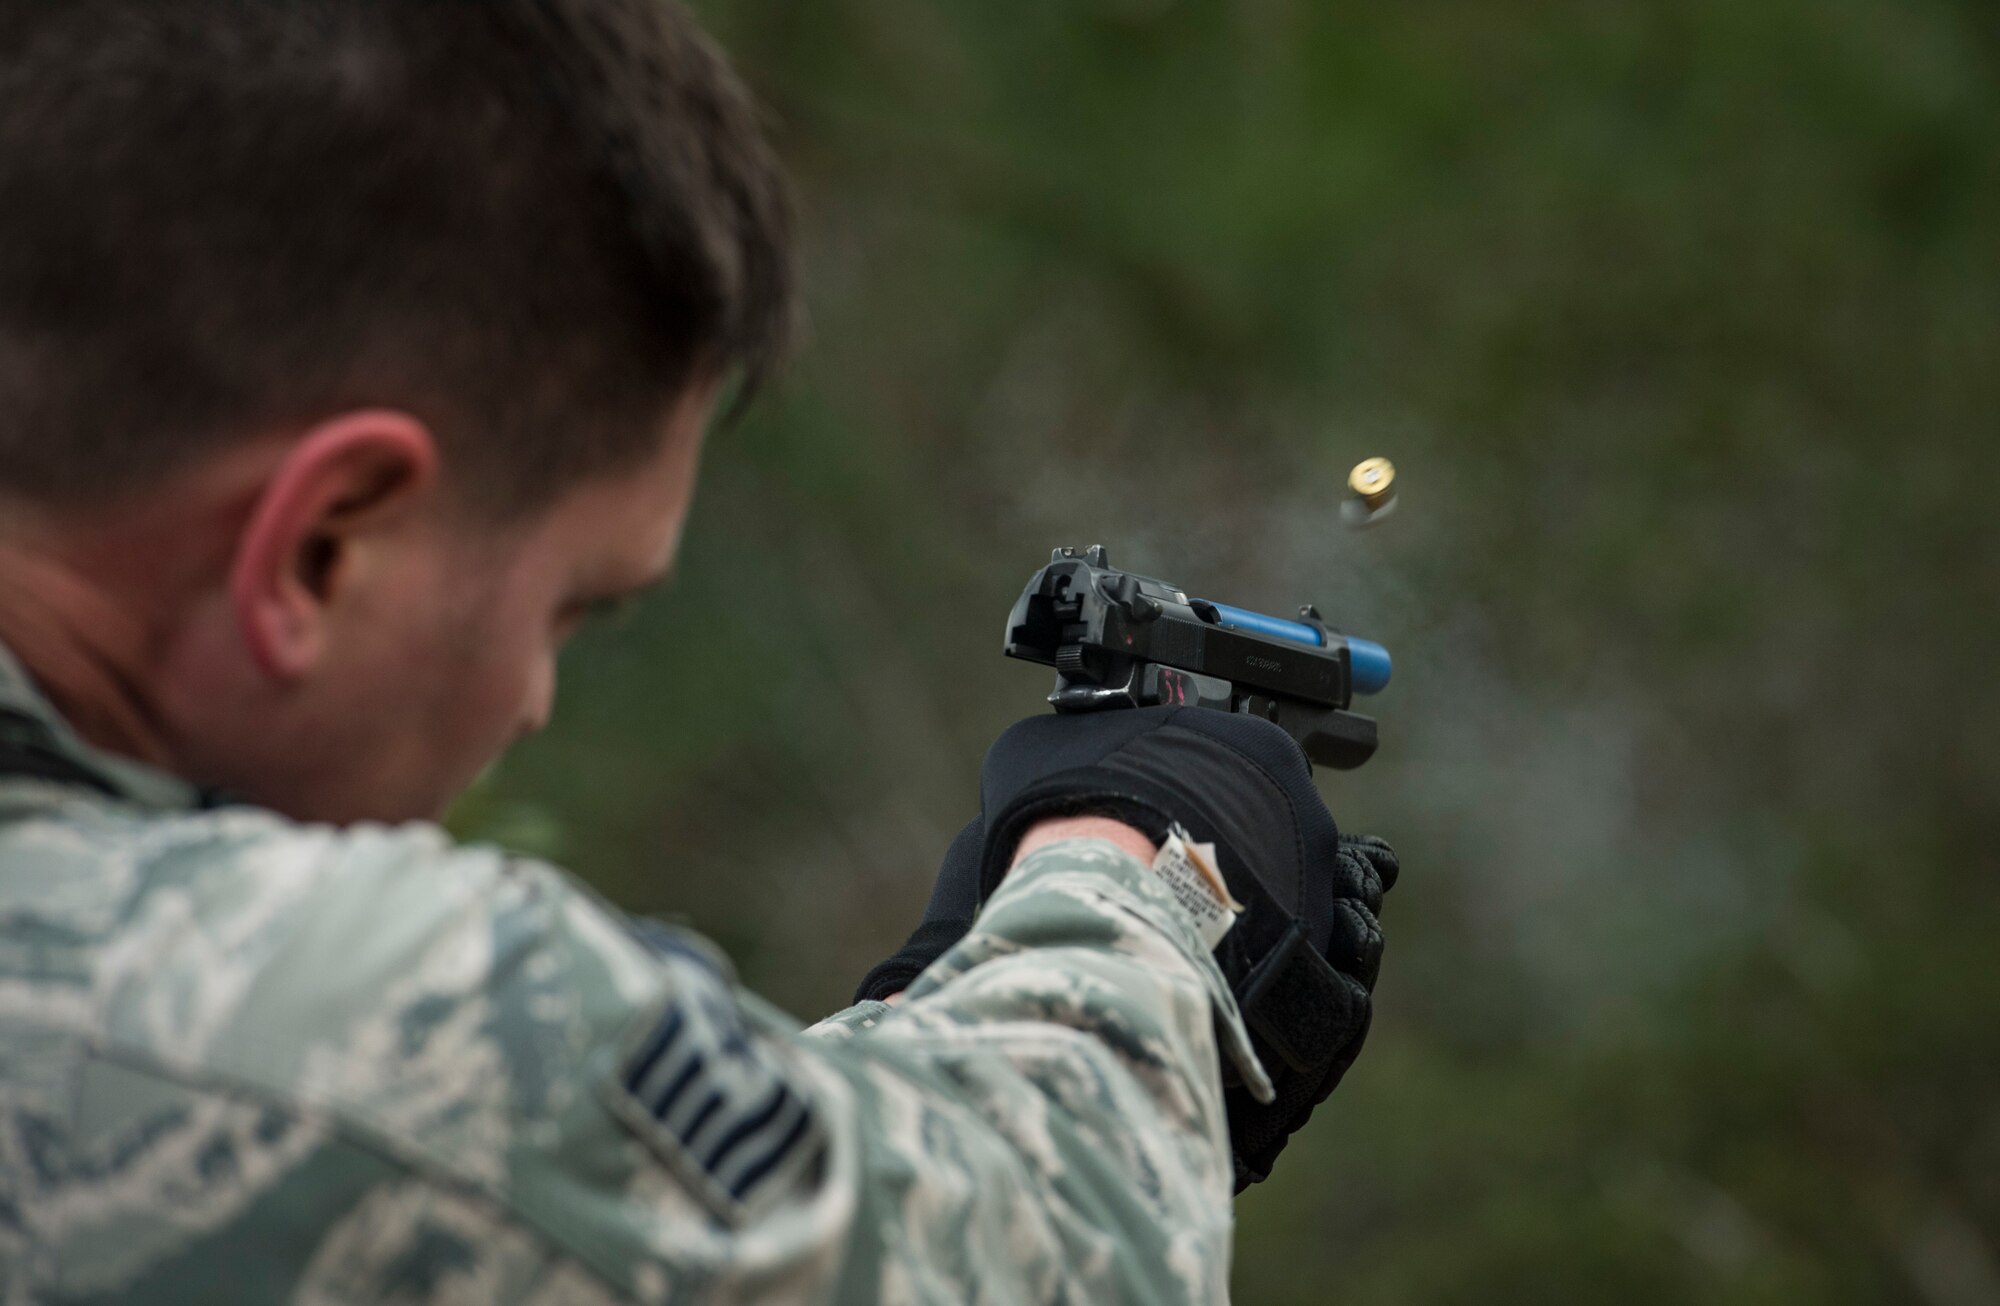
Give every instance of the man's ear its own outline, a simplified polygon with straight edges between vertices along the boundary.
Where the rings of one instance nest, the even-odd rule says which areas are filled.
[[[296,442],[265,483],[238,540],[228,579],[233,612],[253,658],[267,675],[288,681],[306,673],[322,654],[328,605],[341,595],[358,541],[412,509],[434,485],[440,456],[428,427],[406,414],[385,409],[350,412],[314,426]]]

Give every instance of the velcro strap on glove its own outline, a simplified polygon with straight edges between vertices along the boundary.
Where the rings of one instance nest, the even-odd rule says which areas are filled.
[[[1300,923],[1294,918],[1281,941],[1252,970],[1237,989],[1238,1004],[1249,1028],[1292,1069],[1308,1075],[1324,1072],[1357,1031],[1360,1024],[1353,984],[1311,946]]]

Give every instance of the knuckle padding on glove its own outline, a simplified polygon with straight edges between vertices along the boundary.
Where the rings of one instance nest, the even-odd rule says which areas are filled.
[[[1341,834],[1339,841],[1342,861],[1354,865],[1356,872],[1374,881],[1378,895],[1394,888],[1400,872],[1400,859],[1391,846],[1378,836]],[[1370,908],[1379,911],[1379,901]]]
[[[1378,972],[1383,945],[1383,939],[1379,923],[1361,902],[1349,898],[1335,902],[1334,927],[1325,955],[1337,968],[1351,973],[1365,985],[1372,985]]]
[[[1357,902],[1372,912],[1379,912],[1386,890],[1370,861],[1365,857],[1348,849],[1344,844],[1336,858],[1334,873],[1336,898]]]

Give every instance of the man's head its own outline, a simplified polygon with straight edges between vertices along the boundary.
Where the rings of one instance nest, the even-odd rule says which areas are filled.
[[[93,736],[301,816],[343,819],[431,814],[548,707],[553,649],[587,607],[650,581],[670,563],[715,391],[760,380],[783,349],[794,317],[784,189],[739,84],[683,12],[662,0],[68,0],[0,8],[0,555],[11,569],[0,633]]]

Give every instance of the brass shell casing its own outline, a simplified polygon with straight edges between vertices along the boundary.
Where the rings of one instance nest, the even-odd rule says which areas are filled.
[[[1373,457],[1358,463],[1350,473],[1347,486],[1371,509],[1378,509],[1394,495],[1395,468],[1387,458]]]

